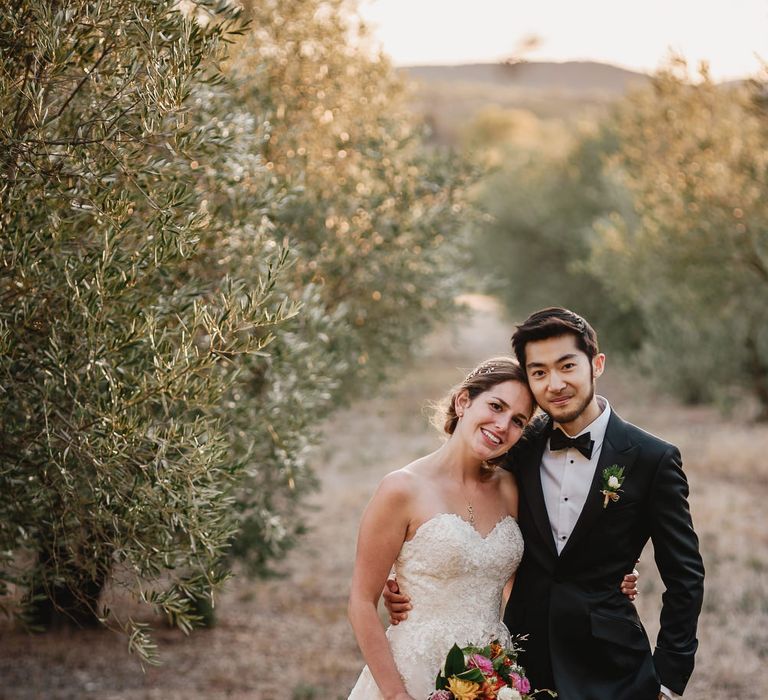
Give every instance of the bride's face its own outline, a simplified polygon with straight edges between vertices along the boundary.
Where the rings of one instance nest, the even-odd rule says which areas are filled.
[[[465,440],[472,451],[482,460],[489,460],[504,454],[520,439],[523,430],[533,413],[534,405],[531,393],[525,385],[515,381],[507,381],[494,386],[470,400],[465,390],[456,399],[456,412],[461,414],[455,433]]]

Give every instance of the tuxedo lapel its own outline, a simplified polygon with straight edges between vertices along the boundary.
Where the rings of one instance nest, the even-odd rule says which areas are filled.
[[[566,555],[593,526],[599,517],[603,509],[604,497],[601,492],[603,487],[602,480],[603,469],[615,464],[624,467],[624,479],[628,478],[635,460],[639,451],[639,446],[632,444],[628,438],[624,421],[612,411],[608,423],[602,448],[585,504],[568,541],[560,554],[561,558]]]
[[[557,551],[553,536],[542,488],[540,470],[542,456],[552,429],[552,422],[550,418],[543,427],[540,434],[533,440],[523,456],[517,473],[520,486],[532,514],[535,525],[553,557],[557,558]]]

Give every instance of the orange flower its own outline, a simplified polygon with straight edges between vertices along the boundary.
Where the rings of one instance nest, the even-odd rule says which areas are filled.
[[[478,700],[481,688],[479,684],[472,681],[468,681],[456,678],[457,677],[453,676],[448,679],[449,691],[455,696],[456,700]]]
[[[491,659],[494,659],[501,655],[503,651],[503,646],[500,644],[495,642],[490,645]]]
[[[494,673],[493,675],[487,676],[482,686],[482,690],[486,697],[491,698],[496,698],[498,690],[505,685],[505,684],[501,677]]]

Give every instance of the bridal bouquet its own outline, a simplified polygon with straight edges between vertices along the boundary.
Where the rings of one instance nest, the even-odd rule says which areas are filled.
[[[430,695],[428,700],[528,700],[540,692],[548,692],[553,698],[557,694],[547,690],[531,692],[531,686],[523,668],[516,661],[520,648],[513,643],[510,648],[505,648],[497,640],[485,647],[469,646],[462,648],[454,644],[448,654],[443,668],[438,674],[436,681],[436,690]]]

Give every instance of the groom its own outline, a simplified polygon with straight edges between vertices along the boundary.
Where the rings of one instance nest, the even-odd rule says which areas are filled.
[[[563,700],[651,700],[680,697],[693,670],[697,621],[702,604],[704,571],[687,501],[688,487],[677,448],[622,420],[602,397],[595,395],[595,381],[603,372],[605,356],[599,352],[595,331],[583,318],[564,308],[548,308],[530,315],[512,337],[513,350],[526,372],[537,403],[549,415],[534,421],[510,454],[508,468],[516,474],[521,496],[518,519],[526,546],[504,618],[512,633],[530,635],[520,659],[535,687],[555,688]],[[656,562],[666,589],[662,597],[661,626],[654,654],[634,607],[618,589],[624,572],[631,569],[649,538],[653,544]]]
[[[518,327],[512,339],[514,352],[526,372],[537,403],[549,416],[534,424],[525,442],[517,446],[509,461],[521,492],[519,519],[526,549],[504,617],[512,632],[530,634],[527,651],[520,660],[539,687],[555,687],[564,700],[648,700],[681,696],[694,666],[697,619],[702,605],[704,571],[687,503],[688,487],[677,448],[622,420],[602,397],[595,396],[595,381],[603,372],[605,356],[599,352],[595,331],[582,317],[561,307],[535,312]],[[662,597],[661,626],[653,656],[634,607],[616,589],[616,584],[637,559],[650,537],[657,565],[666,590]]]

